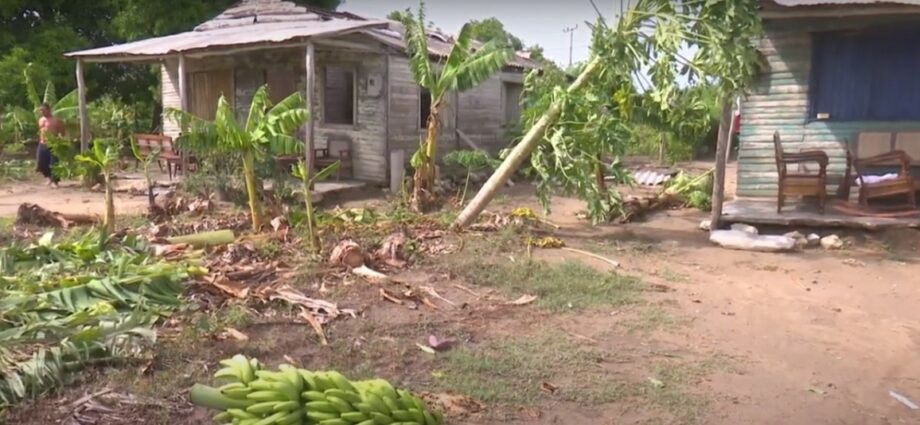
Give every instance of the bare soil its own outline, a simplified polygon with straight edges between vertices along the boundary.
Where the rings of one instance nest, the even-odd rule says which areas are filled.
[[[915,307],[920,304],[920,233],[906,230],[892,233],[837,233],[848,242],[842,251],[811,250],[787,254],[767,254],[725,250],[708,244],[707,233],[696,230],[703,213],[685,210],[663,211],[640,223],[594,227],[575,217],[584,206],[574,199],[556,198],[549,219],[562,227],[536,235],[552,234],[572,246],[620,261],[618,275],[641,281],[638,294],[624,296],[624,302],[579,307],[512,306],[504,303],[526,293],[495,279],[509,276],[495,270],[529,260],[522,244],[527,234],[464,235],[463,252],[424,259],[396,277],[416,287],[429,286],[458,306],[436,300],[437,310],[422,305],[416,310],[381,300],[378,286],[350,277],[306,274],[293,283],[311,296],[327,299],[360,312],[356,318],[336,321],[326,328],[330,346],[320,346],[310,328],[281,311],[265,316],[235,305],[214,313],[189,313],[176,332],[167,332],[150,361],[86,373],[80,384],[10,411],[3,419],[12,424],[60,423],[73,413],[72,402],[102,388],[139,397],[140,402],[118,404],[119,416],[108,415],[103,423],[209,424],[210,413],[187,404],[184,392],[195,382],[207,382],[217,360],[239,352],[256,356],[271,365],[292,361],[307,368],[336,368],[355,378],[381,376],[415,391],[477,393],[485,409],[452,416],[451,424],[887,424],[920,423],[920,415],[889,396],[891,390],[920,403],[920,328]],[[530,256],[554,266],[576,261],[610,277],[609,263],[560,249],[532,249]],[[529,188],[520,184],[499,198],[492,209],[526,206],[539,210]],[[449,353],[432,356],[415,347],[430,335],[458,338],[460,346]],[[229,325],[250,336],[249,341],[218,340],[215,335]],[[545,296],[579,300],[562,288]],[[540,390],[544,383],[557,391]],[[764,229],[780,233],[791,229]]]

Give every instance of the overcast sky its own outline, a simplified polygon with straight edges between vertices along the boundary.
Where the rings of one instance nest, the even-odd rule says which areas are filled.
[[[576,63],[587,58],[591,32],[584,21],[594,22],[598,15],[588,0],[426,0],[428,18],[444,31],[455,34],[469,20],[496,17],[504,23],[506,30],[522,39],[526,46],[540,44],[545,50],[546,56],[564,66],[568,64],[569,56],[569,35],[563,32],[563,28],[577,26],[574,35],[573,59]],[[410,6],[414,11],[418,5],[418,0],[345,0],[339,9],[373,17],[383,17],[391,11],[404,9]],[[614,11],[614,3],[619,4],[617,0],[594,0],[608,20]]]

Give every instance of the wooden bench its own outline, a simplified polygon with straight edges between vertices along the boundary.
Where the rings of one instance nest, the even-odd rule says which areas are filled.
[[[161,161],[165,161],[167,165],[167,169],[170,181],[177,174],[181,167],[182,160],[181,155],[174,146],[172,137],[156,134],[134,134],[135,141],[142,156],[149,155],[156,150],[159,150],[159,155],[158,166],[162,169]],[[188,160],[190,165],[196,161],[193,157],[189,157]]]

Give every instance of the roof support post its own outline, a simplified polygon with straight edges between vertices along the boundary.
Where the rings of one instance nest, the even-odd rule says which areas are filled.
[[[180,54],[178,62],[178,86],[180,101],[180,106],[181,110],[186,112],[189,111],[188,95],[187,91],[186,60],[185,55]],[[187,150],[183,149],[180,152],[181,169],[183,176],[187,177],[189,165]]]
[[[314,133],[315,113],[314,109],[315,73],[315,47],[312,40],[307,42],[305,51],[306,87],[305,101],[309,114],[309,118],[304,128],[305,156],[305,166],[308,180],[312,176],[314,165],[314,154],[315,150]]]
[[[733,97],[729,95],[724,98],[722,102],[722,109],[718,134],[714,179],[713,186],[711,215],[710,219],[711,223],[711,230],[717,230],[721,225],[721,219],[725,193],[725,185],[727,158],[727,152],[730,146],[731,130],[732,125]]]
[[[87,106],[86,97],[86,88],[84,76],[84,61],[81,59],[77,59],[76,68],[78,107],[80,130],[80,144],[81,152],[85,152],[88,147],[90,137],[90,133]]]

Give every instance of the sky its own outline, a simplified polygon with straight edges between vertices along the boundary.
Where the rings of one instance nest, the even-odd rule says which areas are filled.
[[[597,13],[588,0],[426,0],[427,18],[443,31],[456,34],[467,21],[495,17],[502,21],[507,31],[522,39],[526,47],[537,43],[544,48],[546,56],[564,67],[569,61],[569,34],[562,32],[565,28],[578,26],[573,33],[572,61],[577,62],[587,59],[591,33],[585,21],[593,23],[597,17]],[[417,10],[419,0],[345,0],[338,9],[372,17],[382,17],[394,10],[404,10],[407,6]],[[613,16],[614,3],[620,4],[617,0],[594,0],[606,18]]]

